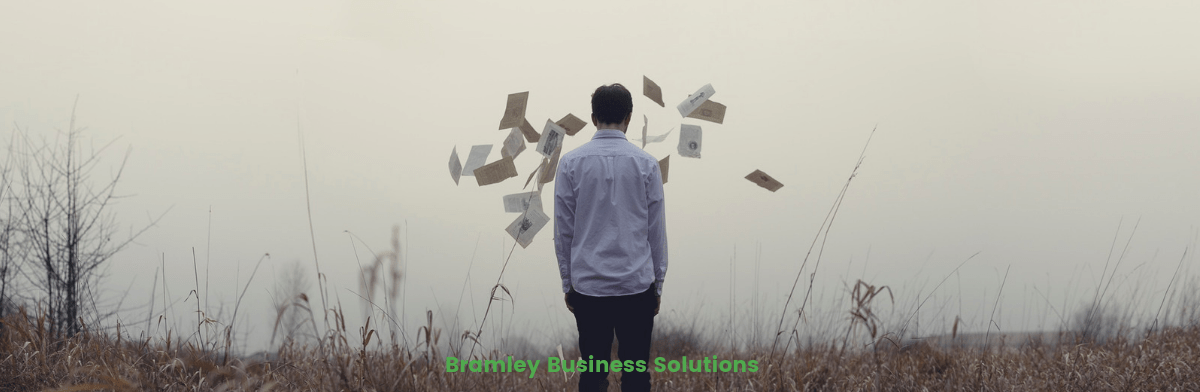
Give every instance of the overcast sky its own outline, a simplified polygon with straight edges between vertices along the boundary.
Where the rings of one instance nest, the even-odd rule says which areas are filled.
[[[656,157],[672,156],[666,197],[670,261],[663,310],[678,319],[727,315],[731,286],[730,261],[736,259],[737,302],[745,309],[756,291],[770,314],[777,314],[809,245],[874,127],[879,126],[832,229],[816,277],[816,291],[837,299],[858,278],[896,290],[898,312],[903,314],[967,257],[981,252],[938,290],[926,323],[944,329],[959,314],[982,332],[1007,268],[1000,325],[1007,331],[1051,326],[1042,294],[1060,311],[1089,298],[1122,222],[1119,249],[1141,219],[1117,278],[1132,277],[1120,290],[1138,289],[1147,303],[1158,301],[1200,218],[1200,72],[1199,5],[1193,2],[1027,1],[991,2],[615,2],[587,5],[563,2],[306,1],[106,2],[12,2],[0,7],[0,123],[44,136],[65,129],[78,94],[77,118],[91,137],[133,149],[119,191],[131,195],[114,208],[122,224],[137,226],[169,209],[161,223],[111,261],[104,294],[112,299],[131,286],[126,306],[144,306],[164,259],[170,295],[180,300],[193,288],[192,247],[203,271],[210,259],[210,300],[231,305],[262,253],[271,255],[250,285],[238,327],[258,337],[269,333],[272,282],[285,264],[298,260],[313,272],[300,138],[305,139],[317,255],[335,293],[349,309],[357,308],[358,265],[348,230],[377,252],[388,249],[392,225],[406,226],[408,328],[428,310],[451,319],[469,270],[470,283],[461,316],[476,322],[512,243],[500,197],[518,191],[538,160],[531,148],[516,160],[519,178],[480,188],[468,176],[456,187],[446,167],[452,147],[464,158],[473,144],[500,144],[508,130],[496,130],[508,93],[530,91],[527,119],[536,127],[569,113],[588,119],[591,90],[618,81],[635,93],[633,133],[648,115],[651,135],[677,128],[668,141],[645,148]],[[515,307],[502,314],[522,334],[560,333],[575,326],[562,304],[549,228],[526,249],[516,248],[502,282],[514,291]],[[708,82],[728,109],[724,125],[680,118],[673,106]],[[703,159],[683,158],[674,149],[681,122],[704,127]],[[773,194],[742,178],[759,168],[786,184]],[[640,94],[643,74],[662,85],[666,109]],[[591,139],[591,125],[565,142],[568,150]],[[121,159],[117,150],[106,155],[102,176]],[[144,309],[121,315],[128,324],[145,320]],[[762,248],[759,284],[755,287],[755,246]],[[180,302],[174,310],[181,321],[195,302]],[[369,259],[360,242],[357,257]]]

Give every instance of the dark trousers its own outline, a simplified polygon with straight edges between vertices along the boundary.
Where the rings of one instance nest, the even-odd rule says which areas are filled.
[[[654,365],[649,359],[651,336],[657,299],[653,283],[648,290],[639,294],[609,297],[594,297],[581,294],[572,290],[568,297],[574,310],[579,336],[579,349],[584,360],[610,360],[614,331],[618,342],[618,356],[620,360],[645,361],[647,371]],[[622,370],[621,387],[623,392],[650,390],[650,373]],[[608,372],[582,372],[579,381],[579,391],[606,391],[608,386]]]

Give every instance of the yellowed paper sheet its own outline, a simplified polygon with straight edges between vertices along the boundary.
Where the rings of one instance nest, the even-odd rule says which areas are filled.
[[[515,165],[512,158],[506,157],[494,162],[483,166],[475,170],[474,173],[479,186],[489,185],[501,182],[509,178],[516,177],[517,173]]]
[[[702,130],[700,126],[685,124],[681,126],[681,133],[679,137],[678,151],[681,156],[693,158],[700,158],[702,147]]]
[[[715,94],[715,90],[711,84],[706,84],[678,105],[677,108],[681,116],[686,117],[690,114],[702,104],[709,99]]]
[[[452,150],[452,154],[449,161],[449,167],[450,173],[454,182],[458,185],[463,168],[456,150],[456,145]]]
[[[567,136],[573,136],[585,127],[586,127],[587,123],[572,114],[568,113],[568,114],[555,123],[564,129]]]
[[[539,209],[530,208],[524,213],[517,217],[505,230],[525,249],[532,241],[534,237],[551,219]]]
[[[502,157],[510,157],[515,158],[526,149],[525,141],[519,128],[512,128],[501,149]]]
[[[522,118],[522,123],[519,128],[526,139],[530,143],[536,143],[540,140],[540,135],[532,125],[524,118]]]
[[[550,157],[548,163],[543,168],[541,177],[539,180],[539,184],[549,183],[555,179],[557,168],[561,154],[561,148]]]
[[[660,87],[654,82],[648,78],[649,77],[644,76],[643,87],[643,94],[654,102],[658,104],[662,107],[665,107],[662,97],[662,92]]]
[[[524,119],[529,92],[522,92],[508,95],[507,99],[506,108],[498,129],[505,129],[519,127]]]
[[[686,117],[708,121],[720,124],[722,125],[726,110],[726,106],[711,100],[707,100]]]
[[[668,180],[669,160],[670,156],[669,155],[658,162],[660,170],[662,183],[665,184]]]
[[[783,187],[782,183],[760,170],[756,170],[745,177],[745,178],[766,189],[772,192],[774,192]]]

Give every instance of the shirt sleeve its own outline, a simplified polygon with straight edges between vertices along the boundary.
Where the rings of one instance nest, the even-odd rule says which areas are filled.
[[[667,241],[665,225],[665,198],[659,165],[656,161],[651,160],[653,163],[646,179],[646,185],[648,205],[648,236],[655,279],[656,294],[661,296],[663,284],[667,268]]]
[[[561,160],[557,171],[554,192],[554,240],[558,265],[564,294],[571,290],[571,273],[570,269],[571,257],[571,250],[574,234],[576,202],[574,187],[574,182],[571,177],[572,172],[566,160]]]

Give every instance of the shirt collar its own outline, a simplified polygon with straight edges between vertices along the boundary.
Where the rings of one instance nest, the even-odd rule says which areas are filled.
[[[593,137],[592,140],[603,138],[615,138],[626,139],[626,135],[619,130],[613,129],[601,129],[596,132]]]

